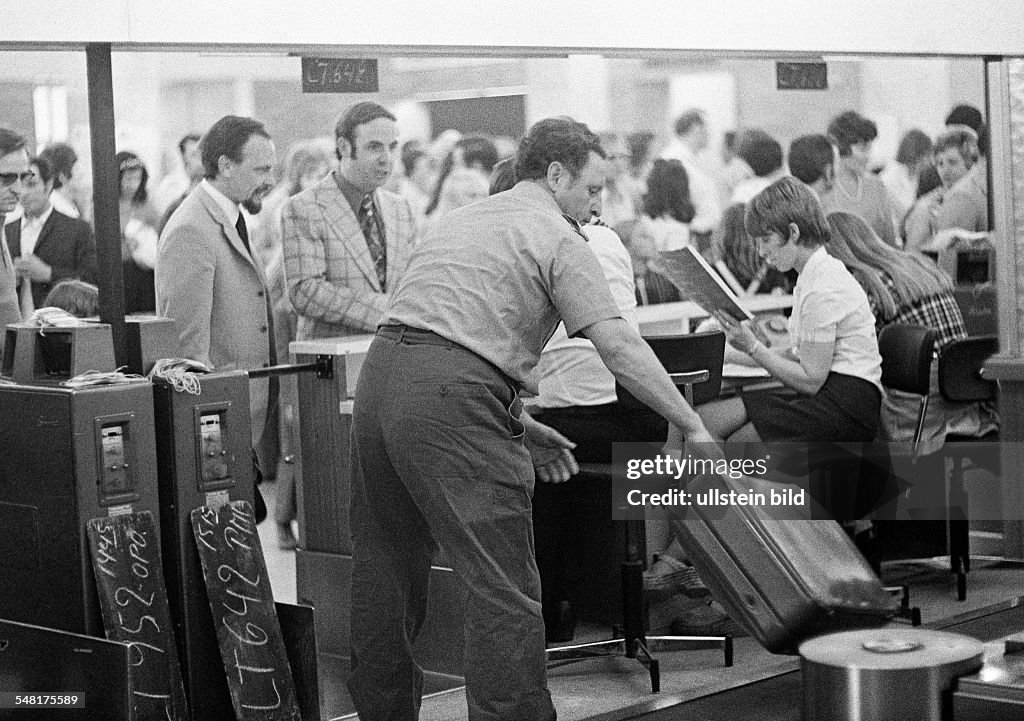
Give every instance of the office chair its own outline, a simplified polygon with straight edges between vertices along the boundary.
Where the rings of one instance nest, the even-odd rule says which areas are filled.
[[[660,691],[660,673],[658,660],[651,651],[695,650],[722,646],[725,666],[730,668],[733,663],[733,640],[731,636],[646,636],[645,631],[645,604],[643,584],[646,550],[643,521],[625,520],[624,524],[625,558],[621,566],[622,596],[622,628],[615,627],[613,638],[601,641],[554,647],[547,649],[549,666],[595,658],[618,656],[637,660],[649,670],[653,694]],[[717,398],[720,391],[725,343],[725,337],[721,330],[687,335],[650,338],[646,340],[690,405]],[[627,409],[643,408],[643,404],[617,383],[616,390],[620,405]],[[613,464],[583,464],[579,473],[609,476],[615,472]]]
[[[921,397],[916,426],[912,442],[912,456],[916,456],[923,430],[929,403],[931,366],[934,356],[937,331],[923,326],[907,324],[893,324],[883,328],[878,338],[879,349],[882,360],[882,386],[917,395]]]
[[[935,353],[936,331],[924,326],[909,324],[893,324],[883,328],[878,338],[879,349],[882,360],[882,385],[886,388],[920,396],[917,418],[910,448],[911,463],[916,465],[918,451],[929,406],[932,365]],[[900,617],[908,618],[914,626],[920,625],[920,609],[910,607],[909,587],[905,586],[887,587],[891,591],[902,595]],[[886,524],[880,521],[880,526],[884,529]],[[883,530],[880,535],[887,535]]]
[[[966,576],[970,569],[967,498],[964,486],[964,473],[968,465],[999,473],[999,454],[993,451],[993,444],[999,442],[999,431],[993,431],[981,436],[973,436],[952,434],[946,436],[945,457],[951,460],[951,469],[945,479],[949,517],[949,536],[951,571],[956,574],[958,601],[966,600]],[[983,365],[998,349],[998,337],[993,335],[970,337],[950,343],[940,355],[938,370],[940,393],[945,400],[954,403],[973,403],[998,400],[998,384],[983,377]],[[970,446],[979,442],[985,445]]]

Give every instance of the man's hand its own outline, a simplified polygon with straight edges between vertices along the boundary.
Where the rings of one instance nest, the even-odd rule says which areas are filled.
[[[45,283],[50,281],[52,277],[52,268],[35,255],[17,257],[14,262],[17,276],[23,278],[27,277],[30,281]]]
[[[686,454],[690,456],[700,457],[715,461],[724,460],[725,458],[719,439],[715,438],[706,428],[703,427],[684,436]]]
[[[561,483],[568,480],[579,471],[579,467],[571,451],[577,445],[554,429],[535,420],[524,411],[519,418],[526,430],[525,443],[530,453],[538,480],[545,483]]]

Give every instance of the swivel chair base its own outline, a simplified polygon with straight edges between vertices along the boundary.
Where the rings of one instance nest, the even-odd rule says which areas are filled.
[[[652,655],[652,651],[668,652],[723,647],[724,665],[731,668],[733,664],[733,639],[732,635],[710,636],[645,636],[643,628],[643,561],[627,559],[622,565],[623,599],[623,626],[615,629],[613,638],[601,641],[547,648],[548,666],[555,667],[574,662],[596,658],[617,657],[635,659],[648,669],[651,681],[652,693],[660,692],[660,671],[658,659]],[[627,539],[633,523],[627,522]],[[617,636],[621,629],[623,636]]]

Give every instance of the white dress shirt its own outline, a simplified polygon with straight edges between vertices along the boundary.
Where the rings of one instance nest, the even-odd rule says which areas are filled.
[[[528,403],[543,408],[556,408],[599,405],[617,401],[614,377],[604,364],[592,343],[584,337],[568,338],[564,324],[560,324],[542,352],[538,366],[540,377],[538,396]],[[636,301],[632,266],[629,254],[616,233],[608,227],[585,225],[581,227],[589,242],[589,246],[597,257],[606,278],[614,301],[624,319],[637,330]]]
[[[201,186],[208,192],[225,214],[232,225],[236,225],[241,211],[239,204],[229,199],[206,179],[201,181]]]
[[[53,204],[48,204],[46,210],[36,218],[30,218],[26,213],[21,216],[20,257],[26,257],[33,254],[43,227],[53,211]],[[35,307],[32,292],[31,280],[26,276],[21,279],[19,291],[19,302],[23,318],[28,319],[34,311]]]

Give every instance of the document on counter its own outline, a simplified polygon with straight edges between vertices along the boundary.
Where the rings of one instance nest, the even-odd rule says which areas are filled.
[[[697,303],[710,314],[720,310],[739,321],[749,320],[754,317],[740,305],[738,297],[694,246],[688,246],[682,249],[660,253],[659,269],[679,290],[683,298],[687,298]]]
[[[751,366],[738,363],[723,363],[722,378],[767,378],[771,377],[769,372],[760,366]]]

